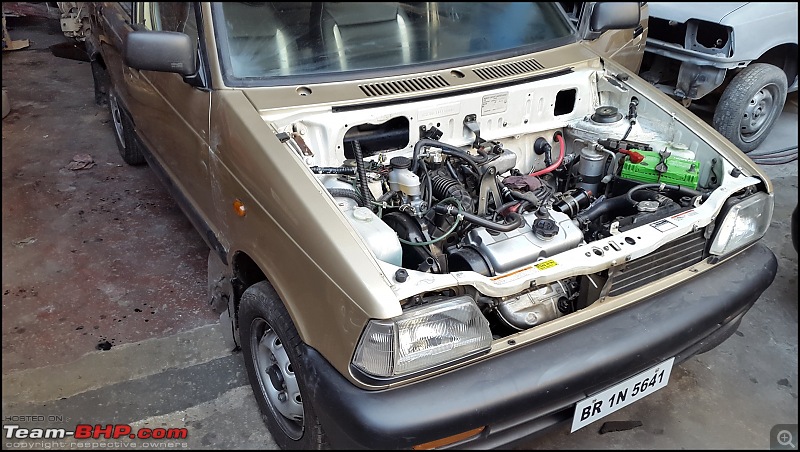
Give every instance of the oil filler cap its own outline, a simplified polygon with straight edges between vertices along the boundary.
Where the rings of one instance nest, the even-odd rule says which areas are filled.
[[[540,219],[535,220],[532,225],[533,233],[534,231],[535,236],[543,240],[549,240],[557,235],[559,229],[557,224],[551,219]]]

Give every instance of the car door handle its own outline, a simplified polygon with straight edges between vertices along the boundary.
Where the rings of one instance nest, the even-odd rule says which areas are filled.
[[[643,33],[643,27],[640,25],[638,25],[634,30],[633,35],[633,39],[637,38],[639,36]]]

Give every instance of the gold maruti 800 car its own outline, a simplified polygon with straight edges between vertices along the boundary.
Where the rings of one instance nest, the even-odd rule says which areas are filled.
[[[254,394],[271,434],[282,448],[392,448],[501,447],[563,420],[571,423],[574,431],[665,386],[675,365],[724,341],[774,278],[777,265],[773,253],[760,243],[773,215],[773,188],[767,177],[732,144],[669,97],[636,76],[647,31],[646,7],[638,3],[587,3],[570,14],[559,3],[177,3],[93,3],[88,42],[98,98],[107,96],[121,157],[130,164],[148,163],[163,179],[208,244],[211,298],[243,356]]]

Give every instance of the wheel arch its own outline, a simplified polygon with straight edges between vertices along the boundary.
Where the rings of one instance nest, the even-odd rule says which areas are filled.
[[[220,314],[220,322],[224,325],[230,324],[230,328],[224,328],[226,339],[232,346],[234,350],[240,349],[241,344],[239,337],[239,310],[242,298],[246,290],[253,285],[263,281],[270,282],[260,267],[246,252],[238,250],[229,254],[228,259],[215,252],[212,248],[209,252],[208,263],[208,302],[214,311]]]
[[[245,291],[254,284],[264,281],[269,281],[268,277],[256,262],[244,251],[239,250],[233,253],[231,260],[231,271],[233,294],[233,302],[237,313],[238,311],[238,306]]]
[[[111,81],[107,66],[101,52],[97,51],[89,52],[91,70],[92,72],[95,101],[96,105],[105,105],[108,101],[108,93],[111,83]]]
[[[786,75],[787,79],[787,84],[790,88],[793,84],[798,74],[798,43],[784,43],[772,48],[750,63],[767,63],[781,68]]]

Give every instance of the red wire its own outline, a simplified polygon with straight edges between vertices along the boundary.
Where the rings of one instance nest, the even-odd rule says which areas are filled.
[[[563,138],[561,134],[557,134],[555,137],[558,142],[560,146],[560,150],[559,157],[555,163],[544,169],[534,172],[530,173],[530,176],[538,176],[549,173],[560,166],[562,162],[565,155],[565,143]]]

